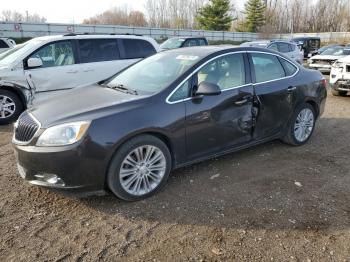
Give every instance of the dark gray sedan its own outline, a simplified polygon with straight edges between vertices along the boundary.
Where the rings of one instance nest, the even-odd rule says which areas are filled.
[[[132,201],[149,197],[165,185],[171,170],[200,161],[225,154],[279,138],[291,145],[301,146],[309,140],[314,130],[317,118],[323,113],[326,97],[326,83],[322,75],[317,71],[306,69],[279,53],[265,49],[246,47],[231,48],[213,47],[179,49],[158,53],[128,68],[110,79],[95,85],[81,88],[41,104],[23,113],[15,125],[13,141],[16,153],[20,175],[32,184],[77,191],[98,191],[108,189],[121,199]]]

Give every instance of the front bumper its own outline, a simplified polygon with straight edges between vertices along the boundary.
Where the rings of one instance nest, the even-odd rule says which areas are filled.
[[[317,70],[324,73],[330,73],[331,71],[331,65],[322,65],[314,64],[310,64],[307,66],[311,69]]]
[[[349,92],[350,90],[350,80],[339,80],[334,83],[330,83],[330,87],[334,90],[339,91],[345,91]]]
[[[15,154],[17,160],[19,173],[22,178],[35,185],[59,189],[72,190],[75,192],[99,192],[105,189],[105,176],[106,172],[104,162],[96,158],[91,158],[87,152],[91,152],[88,147],[83,142],[78,145],[74,145],[61,147],[47,147],[25,146],[14,144]]]

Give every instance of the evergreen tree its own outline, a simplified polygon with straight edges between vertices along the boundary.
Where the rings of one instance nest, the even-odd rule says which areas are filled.
[[[259,28],[264,25],[265,21],[265,15],[266,7],[265,3],[261,0],[248,0],[245,5],[245,11],[243,12],[245,15],[245,19],[242,24],[240,30],[241,31],[254,32],[258,32]]]
[[[235,19],[230,15],[231,7],[230,0],[210,0],[208,4],[199,9],[198,13],[196,18],[200,28],[206,30],[224,31],[228,31],[231,26],[231,22]]]

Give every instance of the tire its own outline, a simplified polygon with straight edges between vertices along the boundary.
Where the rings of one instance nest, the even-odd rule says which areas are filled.
[[[24,107],[20,99],[17,94],[8,90],[0,89],[0,125],[3,125],[8,124],[16,120],[17,120],[18,116],[23,112],[24,108]],[[14,112],[11,112],[11,113],[7,110],[10,110]]]
[[[315,110],[313,106],[307,103],[306,103],[302,105],[298,107],[298,108],[293,115],[289,123],[288,124],[285,136],[282,139],[282,141],[290,145],[296,146],[300,146],[303,145],[308,142],[308,141],[311,137],[315,128],[316,120],[316,115]],[[296,125],[298,122],[300,127],[303,131],[302,123],[301,125],[298,116],[303,113],[301,112],[309,112],[306,114],[312,114],[312,117],[310,116],[312,119],[312,128],[307,128],[304,133],[300,132],[300,129],[296,128]],[[307,137],[303,137],[303,139],[298,138],[298,134],[303,134]]]
[[[167,182],[171,169],[172,163],[170,151],[164,142],[154,136],[148,135],[141,135],[130,140],[121,146],[112,159],[107,175],[107,184],[110,190],[119,198],[126,201],[138,201],[150,197],[160,190]],[[160,161],[155,161],[158,157]],[[143,160],[137,161],[138,158]],[[149,153],[149,157],[147,157],[147,153]],[[157,176],[157,180],[153,178]]]
[[[331,92],[333,96],[346,96],[347,95],[347,91],[339,91],[332,89],[331,88]]]

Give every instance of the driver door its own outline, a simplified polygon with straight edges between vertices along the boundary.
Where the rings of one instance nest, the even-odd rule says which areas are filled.
[[[38,49],[27,58],[25,62],[25,74],[29,76],[32,82],[35,86],[37,92],[55,91],[59,90],[70,89],[78,86],[79,77],[78,76],[79,70],[78,66],[75,62],[75,54],[72,40],[66,40],[64,41],[59,41],[48,44]],[[40,58],[42,61],[42,66],[35,68],[28,68],[26,61],[30,58]]]
[[[250,77],[247,73],[247,60],[245,52],[227,55],[216,59],[201,68],[193,77],[194,89],[203,81],[212,83],[218,85],[222,92],[220,95],[212,96],[195,96],[185,101],[186,107],[186,123],[187,153],[188,161],[218,153],[249,142],[252,138],[252,129],[253,123],[252,114],[253,88],[250,82]]]

